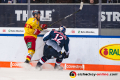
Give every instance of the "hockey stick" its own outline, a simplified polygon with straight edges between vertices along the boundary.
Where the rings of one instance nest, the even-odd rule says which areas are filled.
[[[79,10],[63,18],[55,22],[48,26],[51,26],[65,19],[66,19],[71,16],[77,13],[82,10],[83,6],[83,2],[81,2]]]

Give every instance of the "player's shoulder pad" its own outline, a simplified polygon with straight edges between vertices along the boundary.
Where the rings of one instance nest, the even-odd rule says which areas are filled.
[[[32,22],[36,22],[36,19],[34,18],[33,17]]]
[[[51,30],[46,33],[48,34],[52,34],[50,33],[55,32]]]
[[[50,33],[54,33],[55,30],[52,29],[50,32]]]
[[[37,21],[36,20],[35,18],[29,18],[28,21],[33,22],[33,23]]]
[[[43,37],[43,39],[51,34],[51,31],[49,31],[46,33],[45,34]]]

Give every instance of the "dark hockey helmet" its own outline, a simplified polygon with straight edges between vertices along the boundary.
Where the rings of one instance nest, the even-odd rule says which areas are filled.
[[[64,33],[66,32],[66,27],[64,26],[60,26],[59,28],[59,32],[60,31]]]
[[[41,14],[39,10],[33,10],[32,15],[34,16],[36,14]]]

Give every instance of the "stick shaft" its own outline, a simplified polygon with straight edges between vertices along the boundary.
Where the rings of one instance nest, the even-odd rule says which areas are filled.
[[[81,2],[81,6],[80,6],[79,10],[63,18],[55,22],[48,26],[51,26],[65,19],[66,19],[71,16],[82,10],[83,4],[83,2]]]
[[[65,19],[66,19],[71,16],[75,14],[80,11],[81,11],[80,8],[79,10],[63,18],[55,22],[50,25],[51,26]]]

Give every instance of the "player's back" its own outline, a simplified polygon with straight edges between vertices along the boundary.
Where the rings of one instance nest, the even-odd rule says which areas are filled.
[[[46,44],[51,46],[55,49],[59,51],[61,51],[62,47],[65,46],[66,42],[68,41],[68,37],[63,33],[59,31],[54,31],[56,30],[52,31],[48,33],[44,36],[43,41],[46,41]]]
[[[55,42],[62,48],[64,44],[67,39],[67,36],[63,33],[59,31],[55,31],[55,30],[51,32],[51,40]]]

